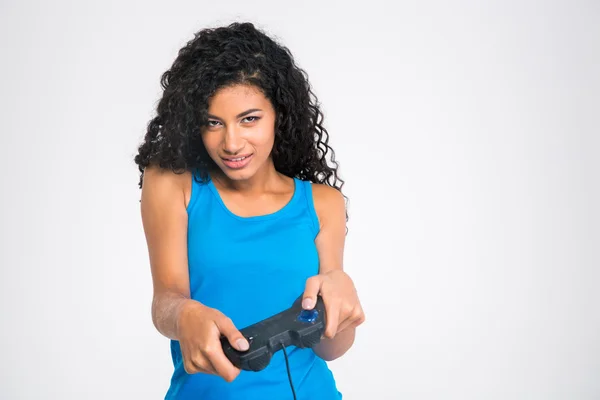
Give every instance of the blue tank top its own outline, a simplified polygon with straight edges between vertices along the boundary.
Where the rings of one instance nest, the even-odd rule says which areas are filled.
[[[239,330],[289,308],[303,292],[308,278],[318,273],[319,264],[317,251],[314,240],[319,230],[318,219],[314,208],[311,183],[294,178],[295,188],[292,198],[283,208],[271,214],[249,217],[241,217],[231,212],[225,205],[212,181],[202,183],[192,179],[191,197],[187,208],[188,218],[188,255],[191,298],[222,312],[231,319]],[[171,341],[171,354],[175,368],[165,400],[248,400],[293,399],[285,362],[283,351],[275,353],[269,365],[260,372],[242,371],[231,384],[220,377],[203,373],[186,374],[178,341]],[[317,356],[312,349],[302,349],[291,346],[287,348],[292,379],[298,400],[338,400],[343,397],[336,387],[334,378],[325,361]]]

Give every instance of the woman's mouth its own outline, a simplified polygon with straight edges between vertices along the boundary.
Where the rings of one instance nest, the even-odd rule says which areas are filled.
[[[223,162],[228,168],[235,169],[240,169],[246,166],[250,161],[253,155],[254,154],[249,154],[242,156],[236,157],[222,158]]]

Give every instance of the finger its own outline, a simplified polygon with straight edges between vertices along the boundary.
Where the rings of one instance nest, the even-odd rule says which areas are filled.
[[[339,302],[335,301],[328,301],[324,299],[326,314],[327,315],[326,322],[326,326],[324,336],[331,339],[334,337],[337,332],[339,323],[340,313],[340,307]]]
[[[182,345],[182,349],[183,361],[185,371],[189,374],[194,374],[199,372],[215,374],[214,369],[208,360],[203,356],[201,346],[192,346],[191,349],[186,346]]]
[[[208,340],[203,349],[203,355],[210,364],[215,374],[220,376],[228,382],[233,381],[241,371],[234,366],[224,353],[221,342],[221,334],[225,335],[235,348],[235,344],[240,338],[245,341],[241,334],[235,327],[232,321],[221,313],[214,320],[215,325],[213,326],[214,330],[208,336]]]
[[[220,333],[224,335],[228,340],[231,345],[236,349],[240,351],[247,351],[249,348],[249,344],[247,340],[235,326],[231,320],[227,316],[223,316],[215,320],[215,322]]]
[[[356,311],[357,315],[356,322],[356,326],[363,324],[365,322],[366,318],[364,311],[361,305],[359,304]]]
[[[215,369],[216,373],[228,382],[232,382],[240,373],[240,369],[233,365],[229,360],[225,354],[220,346],[219,346],[207,355],[212,365]]]
[[[358,325],[358,320],[353,317],[347,319],[340,323],[337,330],[337,334],[344,331],[344,330],[355,327]]]
[[[307,279],[303,296],[302,305],[304,309],[313,309],[316,304],[316,300],[321,288],[321,284],[322,282],[320,277],[317,275]]]
[[[208,360],[214,369],[216,374],[220,376],[228,382],[232,382],[240,373],[240,369],[236,368],[225,355],[220,345],[220,341],[216,340],[216,343],[205,351],[205,354]]]
[[[200,372],[210,374],[217,374],[217,372],[211,363],[209,359],[205,358],[200,352],[200,354],[192,358],[191,361],[192,366],[195,372]]]
[[[196,373],[200,371],[199,370],[195,364],[194,366],[194,363],[190,361],[184,361],[183,365],[186,373],[191,375]]]
[[[337,334],[349,328],[355,327],[361,324],[364,317],[363,316],[363,312],[359,303],[357,305],[341,312],[344,317],[341,317],[338,325]]]

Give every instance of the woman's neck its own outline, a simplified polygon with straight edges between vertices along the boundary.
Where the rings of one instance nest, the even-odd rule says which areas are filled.
[[[211,179],[218,184],[220,188],[230,191],[234,191],[244,193],[249,195],[258,194],[271,191],[281,186],[285,179],[272,165],[264,167],[267,167],[259,169],[254,175],[247,179],[236,180],[229,177],[220,169],[215,170],[210,173]]]

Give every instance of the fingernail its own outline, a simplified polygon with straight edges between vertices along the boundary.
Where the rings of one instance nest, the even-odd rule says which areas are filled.
[[[314,307],[314,303],[312,299],[313,298],[305,298],[302,303],[303,308],[306,309],[311,309]]]
[[[248,350],[249,346],[248,342],[246,340],[239,338],[236,342],[239,350],[245,351]]]

